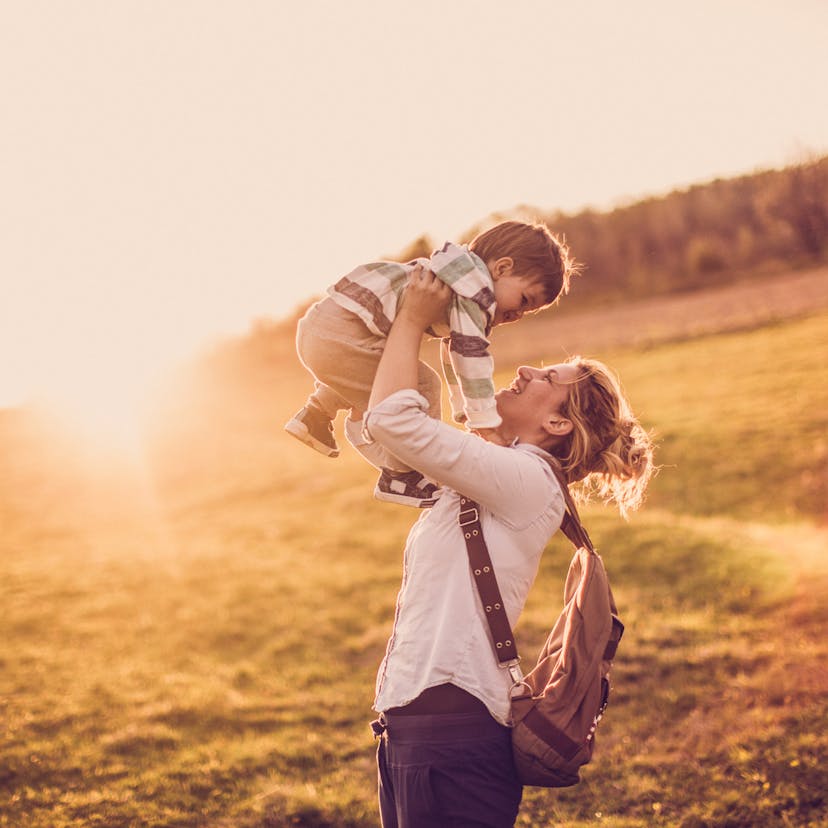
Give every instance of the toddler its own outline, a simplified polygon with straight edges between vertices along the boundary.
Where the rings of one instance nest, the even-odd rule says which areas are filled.
[[[335,457],[339,454],[332,423],[340,409],[352,409],[346,428],[357,426],[366,408],[384,343],[402,301],[409,274],[418,264],[430,270],[453,290],[445,321],[427,332],[441,338],[441,360],[454,419],[472,430],[496,428],[500,423],[494,396],[493,369],[488,337],[493,326],[518,321],[525,314],[553,304],[568,288],[573,266],[565,246],[543,225],[507,220],[480,234],[466,246],[448,243],[430,256],[406,263],[380,262],[360,266],[330,287],[325,298],[314,304],[297,324],[297,352],[303,364],[316,377],[315,389],[302,409],[285,425],[285,431],[326,456]],[[381,472],[374,494],[377,499],[423,508],[432,506],[439,495],[438,485],[386,453],[374,455],[356,439],[350,440]],[[439,376],[421,360],[418,389],[426,399],[430,416],[440,418],[441,383]]]

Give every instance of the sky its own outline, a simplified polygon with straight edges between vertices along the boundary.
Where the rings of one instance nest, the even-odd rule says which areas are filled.
[[[40,393],[97,401],[136,393],[172,363],[222,336],[244,333],[253,320],[283,317],[359,263],[394,254],[423,232],[439,243],[456,237],[491,214],[521,205],[571,212],[590,206],[602,209],[706,180],[787,165],[827,151],[828,5],[824,0],[561,1],[553,0],[371,0],[282,2],[253,0],[77,0],[73,3],[0,0],[0,405],[14,405]]]

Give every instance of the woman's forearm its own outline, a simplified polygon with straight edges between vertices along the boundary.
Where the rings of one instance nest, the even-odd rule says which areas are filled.
[[[444,316],[451,292],[446,284],[435,278],[433,274],[418,265],[410,275],[401,307],[392,325],[373,385],[369,405],[373,407],[398,390],[418,388],[418,367],[420,347],[425,330],[436,321]]]
[[[407,319],[405,314],[400,314],[395,320],[387,339],[385,348],[373,383],[369,406],[373,407],[396,391],[407,389],[418,389],[418,371],[419,351],[424,331],[418,325]]]

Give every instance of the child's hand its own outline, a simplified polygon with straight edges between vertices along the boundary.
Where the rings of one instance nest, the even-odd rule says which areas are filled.
[[[424,331],[433,324],[445,320],[446,312],[451,296],[451,289],[431,272],[418,264],[410,275],[398,316],[402,316],[410,323],[416,325]]]

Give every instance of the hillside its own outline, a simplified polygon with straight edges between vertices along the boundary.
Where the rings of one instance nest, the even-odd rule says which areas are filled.
[[[0,603],[4,611],[0,680],[0,827],[65,828],[77,825],[245,828],[367,828],[376,824],[372,738],[368,730],[374,674],[390,630],[410,510],[372,501],[373,471],[347,450],[336,462],[316,456],[280,431],[306,387],[285,333],[229,344],[176,384],[150,456],[120,459],[93,451],[22,412],[0,418],[4,464],[0,484]],[[608,567],[626,631],[614,670],[614,690],[593,761],[578,788],[562,791],[527,790],[519,826],[716,828],[823,826],[828,818],[828,737],[821,723],[828,703],[826,660],[828,449],[828,312],[824,308],[771,324],[648,346],[602,348],[597,353],[618,369],[644,422],[656,431],[662,468],[643,511],[626,524],[608,510],[589,508],[584,517]],[[553,538],[517,633],[527,659],[536,651],[559,604],[569,551]],[[631,308],[618,307],[613,324],[624,329]],[[709,307],[726,307],[715,293]]]
[[[555,307],[526,318],[520,324],[500,326],[492,334],[492,350],[498,370],[509,370],[526,361],[555,361],[572,354],[593,355],[615,349],[647,347],[719,333],[746,330],[815,312],[828,306],[828,266],[803,271],[741,281],[691,292],[622,301],[585,308],[572,305],[566,297]],[[234,382],[246,375],[250,384],[260,384],[258,393],[294,398],[298,406],[308,380],[295,355],[294,337],[296,321],[296,317],[278,322],[259,321],[248,336],[224,344],[206,357],[200,369],[218,371]],[[423,357],[438,366],[435,343],[426,343]]]
[[[570,311],[565,297],[558,307],[541,313],[516,325],[504,326],[494,331],[493,346],[499,362],[505,365],[528,359],[554,360],[573,353],[585,354],[622,348],[642,348],[719,333],[748,330],[817,311],[828,306],[828,266],[805,271],[737,282],[692,292],[623,301],[616,304],[583,309],[574,308]],[[534,343],[527,354],[527,343]]]
[[[518,218],[538,218],[565,239],[584,269],[584,277],[574,282],[570,302],[580,306],[696,290],[788,271],[825,264],[828,253],[828,157],[808,159],[785,169],[760,171],[747,175],[697,184],[692,187],[622,205],[608,211],[586,210],[573,215],[541,209],[520,208],[511,212]],[[512,215],[508,212],[489,218],[484,224]]]
[[[784,169],[756,171],[752,174],[707,182],[600,211],[590,208],[572,215],[538,206],[520,206],[493,214],[473,226],[459,241],[469,242],[477,233],[503,220],[541,221],[566,242],[584,274],[574,280],[566,304],[577,309],[721,286],[819,266],[828,263],[828,157],[810,158]],[[400,261],[428,255],[444,241],[423,235],[391,258]]]
[[[293,353],[291,324],[259,326],[250,336],[221,346],[175,379],[159,412],[149,453],[122,457],[85,445],[43,415],[6,411],[0,418],[0,603],[4,610],[0,680],[0,827],[65,828],[76,825],[248,828],[366,828],[375,824],[373,744],[367,729],[374,675],[390,628],[410,510],[372,501],[373,471],[347,450],[335,463],[313,454],[280,431],[309,385]],[[718,828],[824,825],[828,815],[828,735],[813,723],[823,721],[828,698],[824,628],[828,603],[828,443],[828,317],[824,270],[669,299],[653,299],[581,314],[552,311],[503,330],[495,345],[504,382],[517,361],[583,348],[616,366],[644,422],[656,432],[661,468],[644,511],[627,524],[605,509],[587,509],[585,520],[606,561],[627,631],[616,663],[614,690],[594,760],[579,787],[566,791],[527,790],[519,826]],[[558,607],[568,551],[553,539],[517,634],[530,659]]]

